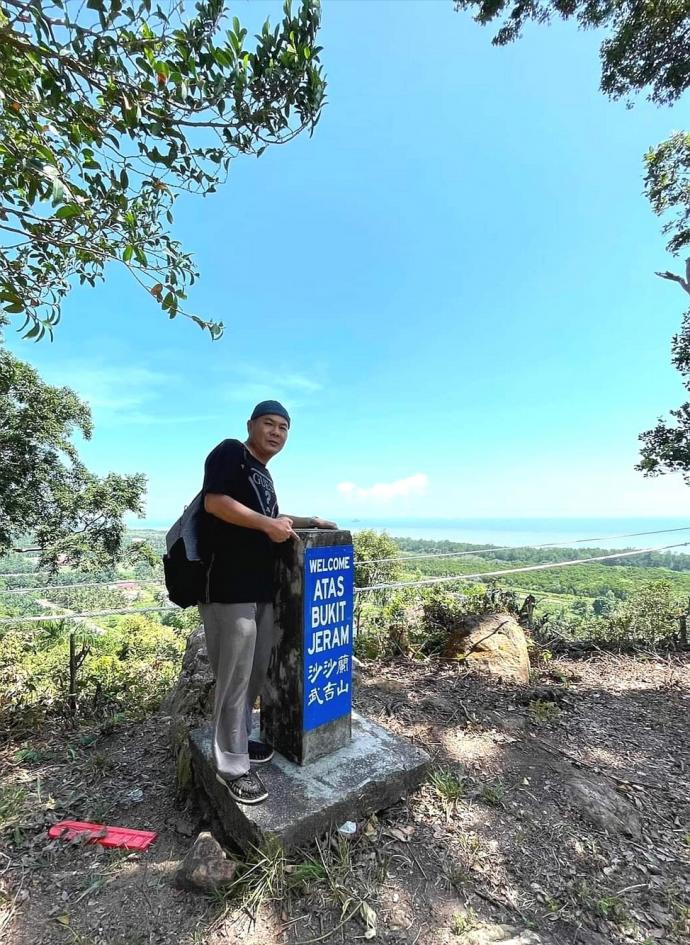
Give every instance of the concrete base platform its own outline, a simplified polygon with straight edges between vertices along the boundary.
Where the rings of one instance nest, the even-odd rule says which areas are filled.
[[[426,753],[368,720],[352,713],[352,741],[346,747],[304,766],[296,765],[276,753],[271,763],[255,766],[269,792],[269,799],[260,805],[240,805],[232,801],[224,787],[216,780],[212,751],[212,728],[207,725],[190,732],[190,744],[195,783],[203,790],[228,840],[243,850],[279,844],[286,850],[309,843],[332,827],[349,820],[357,820],[390,806],[422,782],[430,759]],[[258,720],[253,736],[258,737]]]

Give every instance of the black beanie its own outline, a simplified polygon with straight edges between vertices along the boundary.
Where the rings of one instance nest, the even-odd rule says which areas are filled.
[[[270,414],[281,416],[287,421],[289,428],[290,424],[290,417],[285,407],[277,401],[273,400],[267,400],[261,402],[255,406],[250,418],[252,421],[262,416]]]

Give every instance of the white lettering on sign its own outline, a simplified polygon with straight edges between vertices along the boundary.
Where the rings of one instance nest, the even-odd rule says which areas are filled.
[[[346,601],[343,600],[338,602],[318,605],[311,608],[311,625],[312,629],[343,621],[345,617]]]
[[[344,577],[340,576],[336,578],[323,578],[319,579],[315,582],[313,600],[322,600],[334,597],[342,597],[345,593]]]
[[[333,557],[326,559],[313,559],[309,561],[309,567],[310,573],[321,573],[331,571],[348,570],[351,566],[351,559],[349,555],[339,557]]]
[[[352,618],[353,550],[351,546],[305,550],[304,567],[304,729],[308,730],[321,726],[349,712],[351,708],[351,680]]]
[[[322,662],[314,662],[309,664],[307,674],[309,682],[313,685],[319,678],[323,674],[324,679],[329,679],[334,672],[336,676],[348,673],[349,667],[349,655],[343,655],[337,659],[329,658]]]
[[[350,641],[350,625],[346,624],[332,629],[328,628],[316,631],[313,635],[311,646],[307,651],[309,655],[324,652],[341,646],[348,645]]]

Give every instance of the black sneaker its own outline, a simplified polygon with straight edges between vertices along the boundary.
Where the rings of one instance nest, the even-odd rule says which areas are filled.
[[[248,751],[250,762],[257,764],[265,763],[271,760],[275,752],[272,747],[262,742],[250,740],[248,742]]]
[[[257,804],[266,800],[269,795],[261,779],[254,772],[250,771],[248,773],[237,778],[231,780],[218,773],[216,775],[217,780],[224,785],[233,800],[242,804]]]

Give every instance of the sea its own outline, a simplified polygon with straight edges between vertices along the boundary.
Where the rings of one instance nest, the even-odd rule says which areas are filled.
[[[371,529],[397,537],[516,547],[552,544],[567,547],[632,548],[656,548],[669,545],[684,545],[671,550],[690,554],[690,516],[686,518],[666,517],[582,517],[560,518],[537,517],[444,519],[440,518],[366,518],[338,519],[339,526],[354,532]],[[167,530],[172,522],[131,520],[127,525],[133,529],[150,528]]]
[[[339,521],[339,525],[352,531],[372,529],[397,537],[517,547],[551,544],[567,547],[632,548],[655,548],[670,545],[685,545],[672,550],[684,553],[690,552],[690,515],[687,519],[675,518],[509,518],[425,519],[355,519]]]

